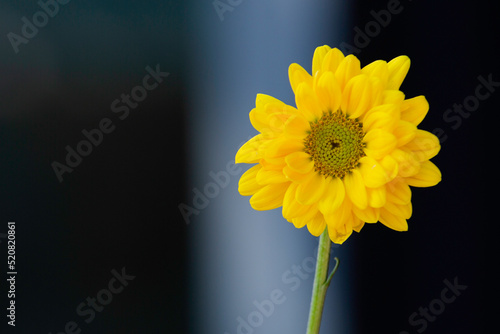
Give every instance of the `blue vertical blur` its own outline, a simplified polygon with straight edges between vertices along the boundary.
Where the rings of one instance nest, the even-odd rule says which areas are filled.
[[[293,333],[304,332],[307,321],[313,277],[311,271],[314,266],[317,238],[312,237],[306,229],[298,230],[282,218],[280,209],[264,212],[255,212],[250,206],[247,198],[239,195],[237,189],[239,177],[249,166],[234,165],[234,154],[243,143],[256,134],[248,119],[248,113],[254,106],[257,93],[268,94],[294,106],[294,97],[288,81],[288,65],[294,62],[299,63],[310,72],[314,49],[322,44],[337,45],[341,42],[344,27],[348,26],[349,7],[339,1],[272,1],[216,1],[194,3],[187,9],[193,22],[188,22],[187,40],[188,120],[188,187],[187,200],[192,209],[187,216],[190,239],[190,328],[192,333],[224,334],[243,333]],[[341,274],[328,295],[323,326],[325,332],[348,333],[351,324],[347,322],[350,306],[344,302],[343,291],[348,291],[348,284]],[[332,249],[334,253],[341,253],[341,247]]]

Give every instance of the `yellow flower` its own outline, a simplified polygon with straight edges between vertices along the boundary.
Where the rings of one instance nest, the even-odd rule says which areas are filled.
[[[236,163],[257,163],[243,174],[239,182],[239,194],[251,196],[250,203],[255,210],[270,210],[282,206],[282,216],[298,228],[306,226],[312,235],[319,236],[327,228],[331,241],[342,244],[355,231],[359,232],[365,223],[381,223],[394,230],[403,231],[408,229],[407,220],[412,215],[411,192],[410,187],[427,187],[435,185],[442,179],[439,169],[429,160],[440,151],[439,139],[429,132],[416,128],[427,113],[430,106],[423,95],[408,99],[399,89],[409,69],[410,61],[407,56],[399,56],[389,62],[378,60],[362,68],[358,59],[352,55],[344,56],[340,50],[326,46],[316,48],[313,58],[311,75],[298,64],[290,64],[289,77],[297,108],[288,105],[268,95],[257,94],[256,106],[249,114],[252,125],[260,133],[244,144],[236,154]]]

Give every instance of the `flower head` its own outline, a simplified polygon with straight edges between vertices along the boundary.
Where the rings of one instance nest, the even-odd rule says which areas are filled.
[[[379,60],[361,68],[359,60],[353,55],[344,56],[340,50],[321,45],[314,53],[311,75],[298,64],[290,64],[289,79],[295,95],[296,109],[268,95],[257,94],[256,107],[250,111],[250,120],[254,128],[260,133],[244,144],[236,154],[236,163],[256,164],[244,173],[239,182],[239,191],[242,195],[251,196],[250,203],[255,210],[270,210],[282,206],[283,216],[297,228],[307,227],[311,234],[318,236],[327,228],[331,241],[342,244],[354,231],[359,232],[365,223],[381,223],[394,230],[403,231],[408,229],[407,220],[412,215],[411,192],[410,187],[427,187],[435,185],[442,179],[439,169],[429,160],[440,151],[439,139],[429,132],[416,128],[427,113],[430,106],[423,95],[408,99],[399,89],[409,69],[410,59],[404,55],[387,62]]]

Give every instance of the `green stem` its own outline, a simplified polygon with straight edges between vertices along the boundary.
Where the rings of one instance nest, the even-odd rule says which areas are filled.
[[[307,329],[307,334],[318,334],[320,329],[322,314],[326,293],[331,280],[338,267],[339,262],[338,258],[335,258],[336,264],[329,277],[327,279],[331,242],[326,228],[319,240],[319,244],[317,258],[316,269],[313,287],[310,311]]]

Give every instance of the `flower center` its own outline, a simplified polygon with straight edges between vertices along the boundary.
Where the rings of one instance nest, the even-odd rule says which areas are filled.
[[[309,154],[314,162],[315,170],[326,177],[328,176],[342,178],[359,164],[359,159],[365,155],[363,149],[365,145],[363,142],[364,133],[362,123],[354,119],[350,119],[340,110],[334,112],[330,111],[324,114],[319,120],[310,123],[311,129],[310,134],[304,139],[305,148],[305,152]]]

